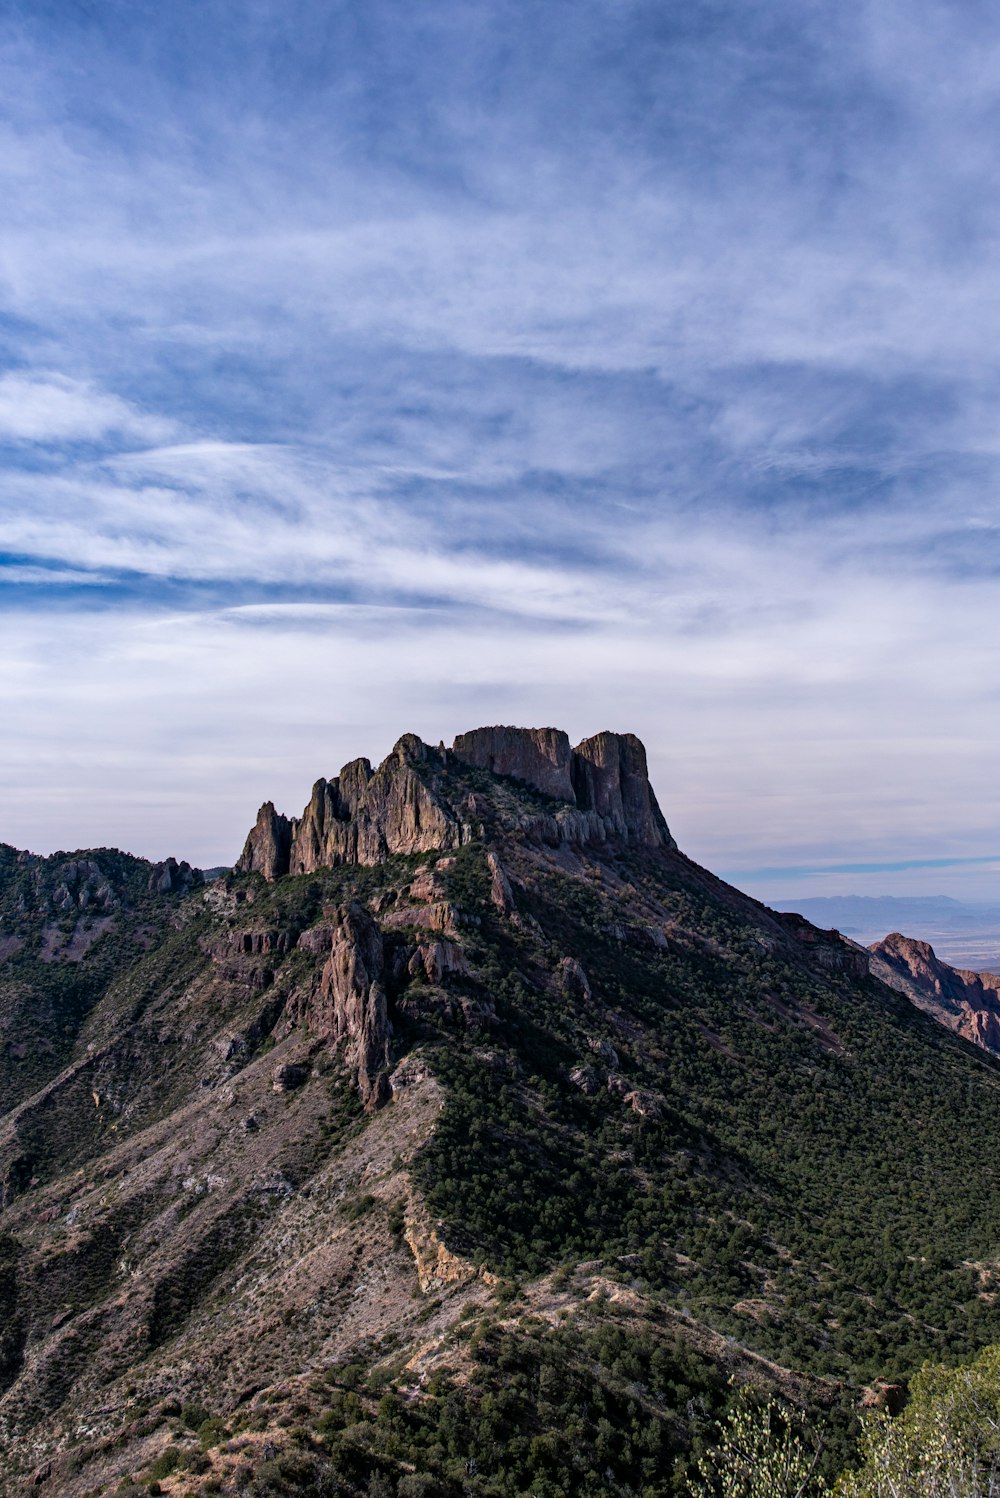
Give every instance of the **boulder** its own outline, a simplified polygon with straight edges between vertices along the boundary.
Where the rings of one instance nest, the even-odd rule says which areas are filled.
[[[295,1089],[304,1084],[308,1077],[310,1072],[309,1066],[301,1063],[285,1063],[276,1067],[272,1073],[272,1090],[277,1093],[286,1093]],[[256,1127],[256,1120],[249,1124],[244,1125],[251,1131]]]

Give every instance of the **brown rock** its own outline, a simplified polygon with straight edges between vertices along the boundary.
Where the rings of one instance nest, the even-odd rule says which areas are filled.
[[[497,853],[491,849],[487,855],[487,863],[491,876],[490,900],[502,916],[512,916],[515,912],[516,908],[509,879]]]
[[[896,932],[869,947],[871,972],[890,986],[904,993],[914,1004],[963,1037],[995,1055],[1000,1055],[1000,975],[953,968],[939,959],[930,944]]]
[[[366,1110],[372,1111],[387,1098],[386,1070],[388,1066],[391,1028],[388,1021],[382,936],[370,913],[354,901],[335,910],[331,933],[330,953],[314,991],[291,1005],[292,1018],[304,1020],[313,1034],[338,1046],[343,1042],[345,1062],[354,1075]]]
[[[277,813],[272,802],[266,802],[259,810],[256,822],[248,836],[243,851],[234,868],[237,873],[260,872],[266,880],[272,881],[289,872],[289,860],[294,824],[284,815]]]
[[[446,974],[467,975],[471,971],[463,949],[456,943],[448,941],[436,941],[434,942],[421,942],[409,964],[410,975],[416,977],[425,976],[430,983],[439,984]]]
[[[600,1077],[593,1067],[587,1066],[578,1066],[569,1073],[569,1080],[587,1096],[592,1096],[598,1092],[600,1085]]]
[[[571,774],[571,753],[568,736],[563,731],[552,728],[527,729],[505,726],[483,727],[457,736],[452,747],[453,754],[464,762],[491,772],[522,780],[555,799],[573,802],[575,798]]]
[[[628,1104],[635,1113],[642,1117],[657,1119],[662,1115],[662,1100],[655,1094],[643,1089],[635,1089],[624,1094],[623,1101]]]
[[[290,872],[307,874],[318,868],[350,864],[375,865],[391,854],[410,854],[460,846],[464,834],[460,821],[432,787],[439,761],[438,755],[413,735],[404,736],[374,774],[367,759],[352,761],[333,781],[319,780],[314,787],[310,802],[295,828],[290,851]],[[413,767],[418,764],[428,766],[428,783]]]
[[[620,734],[605,731],[582,741],[572,753],[572,777],[577,805],[581,810],[596,812],[614,832],[644,845],[675,847],[649,782],[645,749],[640,740],[632,733]]]
[[[898,1415],[904,1407],[906,1400],[906,1391],[903,1385],[889,1382],[880,1379],[863,1390],[859,1403],[860,1408],[881,1410],[893,1416]]]
[[[272,1087],[273,1091],[280,1094],[289,1092],[304,1084],[309,1075],[310,1068],[306,1065],[299,1063],[285,1063],[275,1068],[272,1074]]]
[[[420,869],[409,887],[409,895],[410,899],[424,902],[439,901],[443,899],[446,892],[443,884],[433,868],[425,867]]]
[[[375,772],[365,758],[352,761],[333,780],[318,779],[301,819],[287,819],[269,803],[262,807],[235,871],[261,873],[268,879],[346,864],[374,865],[393,855],[457,849],[474,836],[474,827],[494,814],[523,840],[549,846],[577,845],[623,837],[644,846],[675,847],[649,784],[644,747],[633,734],[602,733],[583,741],[574,752],[562,730],[488,727],[457,736],[451,752],[429,747],[414,735],[404,735]],[[472,794],[454,773],[455,760],[522,781],[563,804],[546,809],[530,803],[512,807],[509,794],[496,806],[488,795]],[[514,914],[510,885],[495,854],[491,855],[491,900],[505,915]],[[416,875],[414,898],[425,899],[435,876],[428,870]]]

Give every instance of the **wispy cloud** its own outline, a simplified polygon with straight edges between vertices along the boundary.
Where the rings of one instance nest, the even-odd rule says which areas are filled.
[[[229,855],[257,798],[301,800],[311,776],[358,752],[378,753],[408,726],[435,737],[485,719],[558,720],[582,734],[606,723],[636,727],[649,740],[664,802],[684,845],[710,863],[744,868],[984,857],[996,844],[994,592],[1000,561],[1000,326],[995,95],[1000,23],[986,8],[886,4],[652,7],[639,0],[530,6],[520,0],[336,7],[310,0],[142,4],[24,9],[0,23],[0,294],[0,624],[9,722],[0,761],[7,838],[31,844],[116,839],[154,851],[188,825],[186,851],[212,862]]]
[[[56,444],[68,442],[95,443],[109,437],[118,437],[144,443],[166,439],[172,434],[174,424],[160,417],[144,415],[119,397],[97,390],[84,381],[72,379],[58,374],[38,372],[30,375],[8,373],[0,377],[0,441]]]

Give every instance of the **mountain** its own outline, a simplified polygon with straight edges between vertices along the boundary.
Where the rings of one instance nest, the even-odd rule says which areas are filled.
[[[995,1055],[1000,1055],[1000,976],[954,968],[938,959],[930,944],[904,936],[897,932],[872,945],[872,970],[881,979],[909,996],[915,1004],[946,1026]]]
[[[946,896],[908,897],[842,895],[775,902],[775,909],[796,911],[821,928],[836,928],[860,943],[870,945],[893,931],[906,931],[916,938],[933,944],[937,953],[952,966],[982,970],[1000,964],[1000,908],[994,905],[964,903]]]
[[[460,736],[449,750],[406,735],[378,768],[359,759],[317,785],[299,818],[263,806],[233,872],[208,883],[182,864],[150,865],[107,850],[37,859],[5,848],[0,859],[0,1493],[76,1497],[99,1492],[508,1495],[689,1493],[693,1463],[731,1397],[730,1377],[829,1413],[831,1471],[848,1451],[856,1406],[930,1357],[951,1361],[1000,1338],[1000,1203],[992,1163],[1000,1144],[999,1065],[871,973],[869,953],[794,914],[775,913],[717,879],[678,851],[648,780],[644,748],[634,736],[602,733],[574,747],[555,729],[486,728]]]

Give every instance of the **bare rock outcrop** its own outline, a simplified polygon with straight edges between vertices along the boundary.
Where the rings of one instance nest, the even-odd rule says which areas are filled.
[[[491,877],[490,900],[501,916],[509,917],[515,914],[516,908],[509,878],[496,851],[491,849],[487,855],[487,864]]]
[[[373,866],[392,854],[411,854],[460,846],[463,839],[462,824],[452,810],[414,766],[430,760],[428,780],[433,781],[439,755],[413,735],[405,735],[374,773],[367,759],[352,761],[333,781],[317,781],[310,802],[294,831],[290,853],[290,873],[308,873],[317,868],[354,863]]]
[[[620,734],[606,731],[584,740],[574,749],[572,757],[572,777],[576,802],[581,811],[594,811],[610,829],[634,842],[647,846],[675,846],[648,779],[648,770],[644,746],[633,733]]]
[[[592,996],[590,984],[585,971],[580,963],[574,958],[567,956],[559,962],[556,972],[557,982],[564,997],[574,1003],[588,1003]]]
[[[457,735],[451,751],[461,761],[496,774],[514,777],[559,800],[575,802],[571,768],[572,754],[568,736],[565,732],[552,728],[525,729],[507,726],[492,726]]]
[[[914,1004],[963,1037],[995,1055],[1000,1055],[1000,976],[952,967],[939,959],[930,944],[895,932],[869,947],[871,972],[890,986],[904,993]]]
[[[172,856],[154,865],[148,878],[148,887],[152,893],[166,894],[187,893],[204,881],[201,871],[193,868],[186,860],[179,862]]]
[[[377,770],[364,758],[349,762],[336,778],[317,780],[301,817],[292,820],[263,805],[234,871],[259,872],[268,880],[346,864],[375,865],[392,855],[457,850],[491,819],[524,840],[550,846],[598,844],[616,838],[646,847],[675,847],[648,781],[645,750],[634,734],[601,733],[573,748],[562,730],[488,727],[457,736],[451,751],[426,745],[416,735],[404,735]],[[526,798],[520,808],[509,793],[495,802],[478,787],[471,790],[466,765],[520,781],[551,798],[548,807]],[[509,885],[494,853],[490,864],[493,903],[508,917],[515,913]]]
[[[266,802],[259,810],[256,822],[248,835],[243,851],[234,868],[237,873],[259,872],[266,879],[271,881],[288,873],[293,824],[290,819],[276,811],[272,802]]]
[[[329,953],[315,990],[292,1006],[292,1018],[304,1020],[312,1034],[336,1046],[343,1044],[344,1061],[354,1075],[366,1111],[372,1111],[388,1098],[387,1073],[391,1030],[388,1017],[382,936],[373,918],[360,904],[353,902],[334,910]]]
[[[446,974],[467,975],[471,972],[469,964],[462,947],[452,941],[443,940],[431,942],[421,942],[409,962],[409,972],[412,977],[425,977],[431,984],[440,984]]]
[[[581,1065],[572,1069],[569,1073],[569,1081],[583,1092],[585,1096],[593,1096],[599,1091],[601,1083],[600,1074],[591,1066]]]

